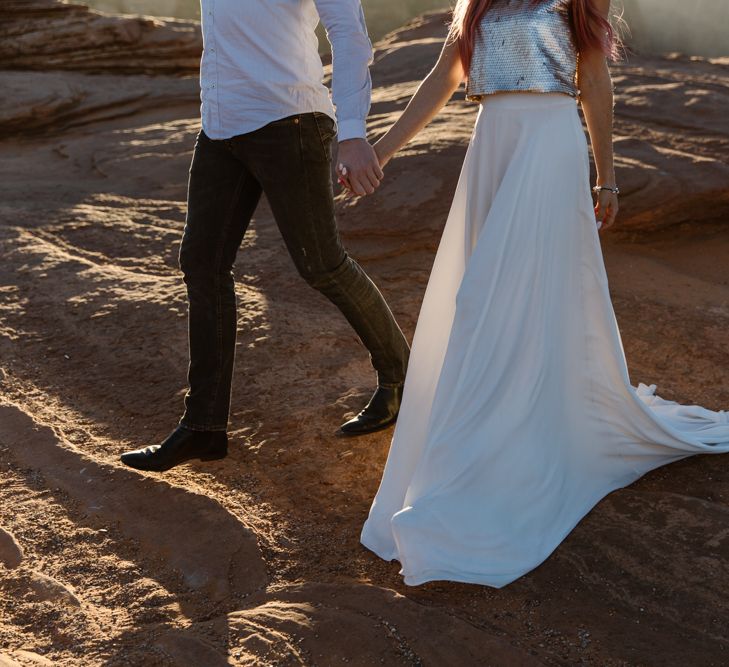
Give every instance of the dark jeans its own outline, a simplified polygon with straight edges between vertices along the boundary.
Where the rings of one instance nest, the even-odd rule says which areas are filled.
[[[342,246],[335,222],[331,174],[332,144],[335,134],[335,123],[323,113],[305,113],[275,121],[255,131],[224,140],[212,140],[201,131],[198,136],[190,169],[187,218],[178,261],[188,290],[190,363],[188,374],[189,385],[181,424],[195,430],[226,430],[228,421],[236,340],[236,302],[232,269],[237,252],[263,191],[266,195],[283,239],[300,275],[341,310],[368,350],[380,384],[391,385],[403,383],[409,354],[409,347],[380,291]]]

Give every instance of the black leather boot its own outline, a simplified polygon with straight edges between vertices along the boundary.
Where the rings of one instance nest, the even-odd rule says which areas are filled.
[[[197,459],[204,461],[222,459],[227,455],[227,434],[223,431],[194,431],[179,425],[161,444],[126,452],[121,455],[121,461],[128,466],[141,470],[162,472],[170,469],[188,460]]]
[[[393,387],[385,386],[379,386],[364,409],[355,417],[341,425],[336,434],[351,436],[361,435],[377,431],[385,428],[396,421],[402,399],[403,385]]]

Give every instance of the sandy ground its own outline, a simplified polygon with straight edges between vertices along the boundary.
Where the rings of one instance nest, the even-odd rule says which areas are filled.
[[[163,439],[180,416],[187,360],[185,295],[176,260],[183,223],[186,176],[198,121],[195,78],[2,72],[41,121],[29,126],[6,112],[0,147],[0,666],[10,665],[721,665],[729,662],[729,457],[695,457],[658,470],[601,501],[541,567],[502,590],[443,582],[405,588],[395,563],[383,563],[357,542],[386,457],[391,431],[352,440],[333,436],[338,423],[365,403],[375,382],[365,352],[337,311],[298,278],[265,204],[258,211],[237,259],[239,331],[231,422],[231,455],[222,462],[186,465],[163,475],[136,473],[119,465],[120,452]],[[663,396],[716,409],[729,407],[729,265],[727,127],[719,103],[727,98],[727,64],[679,59],[636,60],[616,68],[618,166],[627,196],[620,228],[603,238],[611,288],[633,382],[657,383]],[[388,181],[377,196],[365,201],[337,200],[347,246],[380,285],[410,338],[422,295],[476,109],[459,99],[388,168]],[[379,44],[372,131],[386,127],[435,58],[443,20],[430,18]],[[76,95],[76,105],[62,105],[66,90]]]

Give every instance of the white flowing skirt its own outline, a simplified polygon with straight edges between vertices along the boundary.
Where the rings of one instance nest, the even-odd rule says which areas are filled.
[[[601,498],[657,467],[695,454],[729,452],[728,414],[662,400],[654,394],[655,386],[632,388],[610,298],[590,192],[587,145],[574,98],[562,94],[516,93],[488,96],[481,107],[428,284],[415,333],[401,410],[381,484],[362,532],[362,543],[385,560],[399,559],[406,584],[415,585],[435,579],[503,586],[539,565]]]

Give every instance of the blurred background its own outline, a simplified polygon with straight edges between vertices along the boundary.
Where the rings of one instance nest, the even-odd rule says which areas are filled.
[[[619,0],[612,2],[616,11],[621,12],[630,29],[630,34],[625,33],[624,38],[632,51],[647,53],[681,52],[693,55],[712,56],[729,56],[729,0]],[[370,33],[373,41],[403,24],[406,20],[423,12],[448,6],[449,0],[363,0]],[[199,0],[88,0],[86,4],[103,11],[155,15],[199,20]]]

